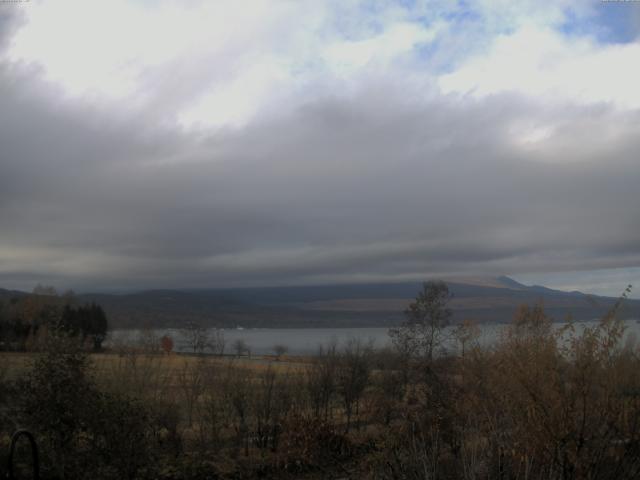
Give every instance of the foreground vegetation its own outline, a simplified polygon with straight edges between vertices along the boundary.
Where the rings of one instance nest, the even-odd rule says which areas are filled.
[[[637,478],[640,468],[640,353],[632,339],[623,342],[624,325],[615,316],[618,305],[595,327],[583,329],[569,323],[556,330],[541,306],[523,307],[493,347],[481,349],[476,343],[474,326],[466,323],[455,331],[461,347],[458,355],[445,355],[438,350],[448,315],[445,288],[429,284],[407,314],[407,323],[392,332],[394,350],[376,351],[358,340],[322,348],[314,358],[297,362],[158,353],[146,344],[125,346],[106,354],[91,354],[78,336],[65,329],[49,329],[37,353],[3,355],[0,370],[0,452],[6,452],[10,433],[22,426],[34,432],[40,448],[43,478],[83,479],[340,478],[398,479],[604,479]],[[25,450],[20,457],[29,469]]]

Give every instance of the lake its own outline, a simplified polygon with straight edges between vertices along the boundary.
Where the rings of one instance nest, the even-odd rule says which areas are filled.
[[[380,348],[390,345],[390,339],[388,335],[388,328],[311,328],[307,329],[295,328],[258,328],[256,329],[223,329],[226,346],[225,353],[233,353],[233,343],[239,339],[243,340],[250,349],[252,354],[260,355],[273,354],[275,345],[285,345],[288,349],[288,353],[296,355],[306,355],[315,353],[321,345],[327,345],[335,341],[339,346],[344,344],[351,339],[358,339],[365,342],[371,342],[374,347]],[[479,326],[480,330],[479,344],[486,346],[490,345],[497,340],[506,324],[484,324]],[[159,338],[164,335],[169,335],[174,341],[174,351],[189,351],[181,330],[175,329],[154,329],[153,334]],[[113,330],[107,343],[115,341],[134,342],[142,332],[137,330]],[[626,337],[640,338],[640,323],[634,319],[625,321],[627,328]],[[581,328],[588,325],[595,325],[597,321],[590,322],[576,322],[576,327]],[[451,339],[446,342],[449,349],[455,349],[455,342]],[[451,333],[454,327],[448,327],[445,331],[445,337],[451,337]],[[555,323],[556,328],[562,327],[563,323]]]

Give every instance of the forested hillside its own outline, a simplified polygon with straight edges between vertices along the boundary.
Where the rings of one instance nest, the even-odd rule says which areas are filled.
[[[420,283],[409,283],[314,286],[202,290],[157,290],[118,295],[90,294],[80,296],[85,302],[94,302],[104,307],[114,328],[134,328],[144,326],[178,326],[191,321],[213,326],[232,327],[351,327],[392,326],[402,320],[404,311],[421,287]],[[538,286],[525,286],[507,277],[447,281],[453,296],[451,303],[454,321],[472,319],[478,322],[510,322],[519,305],[542,302],[548,314],[557,321],[564,320],[568,314],[577,320],[589,320],[600,317],[616,302],[614,298],[589,295],[578,292],[565,292]],[[620,314],[625,318],[640,318],[640,301],[628,300]]]

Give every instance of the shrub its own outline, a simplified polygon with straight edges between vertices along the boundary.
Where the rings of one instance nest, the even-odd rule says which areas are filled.
[[[35,433],[43,455],[43,469],[45,478],[83,479],[93,475],[98,478],[129,479],[136,478],[142,467],[153,465],[152,458],[154,436],[153,417],[147,405],[127,396],[99,391],[94,381],[92,365],[78,341],[59,332],[48,338],[44,354],[36,359],[28,375],[17,384],[17,391],[20,401],[18,414],[25,426]]]

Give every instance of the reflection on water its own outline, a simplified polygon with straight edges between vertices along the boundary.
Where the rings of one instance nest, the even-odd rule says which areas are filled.
[[[281,328],[273,329],[262,328],[258,329],[223,329],[226,346],[225,353],[233,353],[233,344],[239,339],[243,340],[250,349],[252,354],[262,355],[274,353],[274,346],[279,345],[286,346],[290,354],[312,354],[316,352],[320,345],[327,345],[334,342],[340,345],[345,344],[349,339],[356,338],[366,342],[371,342],[374,347],[380,348],[390,345],[390,340],[387,328],[315,328],[311,329],[291,328]],[[485,324],[480,326],[480,336],[478,340],[481,345],[488,346],[497,340],[505,325],[501,324]],[[164,335],[170,335],[174,341],[174,350],[179,351],[189,351],[181,331],[176,329],[156,329],[151,332],[158,338]],[[110,336],[109,342],[135,342],[141,332],[137,330],[114,330]],[[635,320],[629,320],[625,322],[627,327],[626,334],[628,339],[640,338],[640,323]],[[448,349],[455,350],[455,343],[451,337],[453,326],[445,329],[446,345]],[[577,329],[590,325],[597,325],[596,321],[590,322],[576,322]],[[562,327],[563,323],[556,323],[556,328]]]

